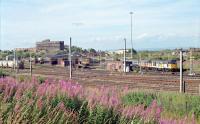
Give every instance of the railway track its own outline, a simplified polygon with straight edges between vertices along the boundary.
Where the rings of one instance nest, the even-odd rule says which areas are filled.
[[[132,81],[137,81],[146,82],[147,80],[152,82],[162,82],[164,81],[176,83],[176,82],[178,83],[179,82],[178,78],[169,79],[169,77],[162,78],[158,77],[143,76],[137,75],[139,76],[130,76],[122,75],[124,76],[114,75],[98,75],[98,74],[96,75],[88,73],[90,74],[83,73],[85,74],[75,73],[73,75],[74,78],[88,79],[92,79],[91,80],[94,78],[95,80],[99,79],[107,81],[110,80],[117,80],[115,81],[119,80]],[[51,75],[52,76],[56,75],[56,76],[60,76],[67,77],[65,76],[69,74],[67,73],[61,73],[58,75],[57,74],[53,72],[48,72],[50,71],[46,72],[45,71],[43,72],[35,72],[35,74]],[[195,80],[191,79],[185,79],[185,81],[190,82],[196,82]]]
[[[152,74],[154,75],[148,74],[141,75],[139,74],[126,74],[114,72],[105,71],[93,70],[85,69],[83,70],[74,70],[73,73],[73,80],[77,81],[85,86],[91,87],[102,86],[102,85],[107,86],[115,86],[120,87],[127,86],[132,89],[143,89],[159,91],[173,91],[178,92],[179,90],[179,76],[177,75],[167,75],[163,74],[159,75]],[[66,68],[54,66],[35,66],[33,70],[33,75],[37,76],[42,75],[40,76],[54,77],[64,79],[68,79],[69,75],[69,71]],[[188,93],[195,94],[199,94],[200,77],[198,76],[193,77],[184,75],[184,80],[186,83],[186,92]],[[24,69],[26,70],[20,70],[20,74],[25,74],[23,75],[29,74],[29,69]]]

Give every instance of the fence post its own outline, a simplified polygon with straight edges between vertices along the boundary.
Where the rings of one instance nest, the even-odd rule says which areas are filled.
[[[183,93],[187,92],[186,91],[186,83],[187,82],[183,81]]]

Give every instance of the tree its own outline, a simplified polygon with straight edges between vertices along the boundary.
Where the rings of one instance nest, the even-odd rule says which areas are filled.
[[[74,46],[71,47],[71,52],[77,52],[82,53],[83,51],[84,50],[80,47]],[[67,47],[66,46],[65,51],[69,52],[69,47]]]
[[[92,48],[91,48],[87,50],[91,53],[96,53],[96,50]]]
[[[133,50],[132,48],[133,54],[137,54],[137,52],[134,48]],[[131,49],[128,49],[128,52],[131,53]]]
[[[71,49],[73,53],[74,52],[77,52],[82,53],[83,51],[81,47],[74,46],[73,45]]]

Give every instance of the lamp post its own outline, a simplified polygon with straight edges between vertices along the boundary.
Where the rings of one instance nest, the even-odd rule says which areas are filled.
[[[132,37],[133,27],[132,20],[133,22],[133,12],[130,12],[131,18],[131,59],[133,59],[133,42],[132,39],[133,41]]]

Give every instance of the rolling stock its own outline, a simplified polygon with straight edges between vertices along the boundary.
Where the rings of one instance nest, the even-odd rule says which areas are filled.
[[[24,62],[23,61],[19,61],[5,60],[1,60],[0,63],[0,67],[3,68],[11,68],[18,67],[19,69],[23,69],[24,67]]]
[[[169,60],[165,61],[159,60],[151,60],[153,61],[149,60],[141,60],[140,62],[136,61],[133,61],[133,65],[135,65],[142,68],[147,70],[162,71],[166,71],[175,72],[179,70],[177,63],[177,61],[175,60]]]
[[[81,58],[80,60],[79,58],[78,67],[79,68],[87,68],[91,63],[91,58]]]

